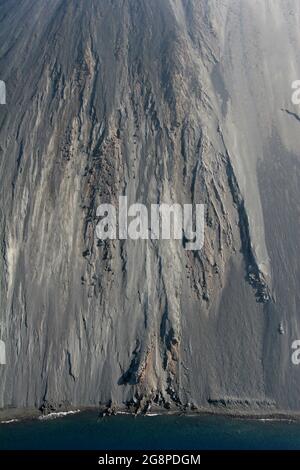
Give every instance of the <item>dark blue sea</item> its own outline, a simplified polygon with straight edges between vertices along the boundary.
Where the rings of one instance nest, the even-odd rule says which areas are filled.
[[[215,416],[144,416],[135,418],[127,415],[121,415],[99,419],[97,413],[89,411],[54,419],[40,420],[39,419],[16,422],[8,424],[0,424],[0,450],[26,449],[35,450],[52,449],[119,450],[180,450],[217,449],[221,450],[250,449],[260,450],[275,449],[300,449],[300,422],[268,420],[252,420]]]

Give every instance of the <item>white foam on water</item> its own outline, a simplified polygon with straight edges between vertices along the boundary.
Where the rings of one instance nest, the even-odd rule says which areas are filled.
[[[283,422],[290,423],[294,421],[293,419],[285,418],[258,418],[258,421],[263,422]]]
[[[80,409],[76,410],[75,410],[64,412],[55,412],[45,415],[39,417],[38,419],[41,420],[48,420],[60,418],[64,417],[68,415],[76,414],[80,412]]]
[[[0,424],[11,424],[9,423],[19,422],[19,420],[17,419],[13,419],[9,420],[1,421]]]

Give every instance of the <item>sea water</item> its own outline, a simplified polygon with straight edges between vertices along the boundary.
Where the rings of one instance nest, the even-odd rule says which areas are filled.
[[[86,411],[65,415],[52,416],[42,420],[38,419],[21,421],[13,421],[0,424],[0,449],[57,449],[138,450],[165,450],[244,449],[300,449],[300,422],[291,420],[255,419],[243,419],[209,415],[178,416],[172,415],[158,415],[135,417],[124,415],[100,418],[96,412]]]

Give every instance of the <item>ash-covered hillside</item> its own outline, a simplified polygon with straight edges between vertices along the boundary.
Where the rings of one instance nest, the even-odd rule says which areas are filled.
[[[299,256],[300,110],[291,102],[292,82],[300,78],[300,3],[296,0],[76,0],[0,0],[0,79],[6,83],[6,105],[0,106],[0,359],[0,406],[55,408],[61,404],[87,405],[132,403],[136,409],[155,403],[167,408],[234,408],[240,411],[298,410],[300,405],[300,369],[291,362],[292,342],[300,337]],[[96,209],[100,203],[117,203],[119,195],[127,195],[129,203],[205,203],[205,244],[201,251],[187,251],[180,240],[115,240],[102,242],[95,237]]]

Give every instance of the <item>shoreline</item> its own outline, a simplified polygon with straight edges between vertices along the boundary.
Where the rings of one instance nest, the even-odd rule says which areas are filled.
[[[44,414],[36,408],[10,408],[0,409],[0,424],[10,424],[32,420],[36,420],[47,421],[51,419],[63,419],[64,417],[76,414],[81,414],[85,412],[94,412],[99,414],[99,419],[114,416],[120,416],[125,415],[133,417],[176,416],[190,417],[213,416],[226,417],[234,419],[238,419],[260,421],[291,421],[295,422],[300,421],[300,412],[295,412],[279,410],[274,410],[274,413],[269,410],[253,410],[229,409],[200,408],[196,410],[185,410],[176,409],[168,410],[157,407],[146,413],[142,413],[136,414],[124,407],[117,408],[114,414],[103,414],[107,408],[95,405],[85,406],[71,406],[65,409],[59,409],[48,414]]]

